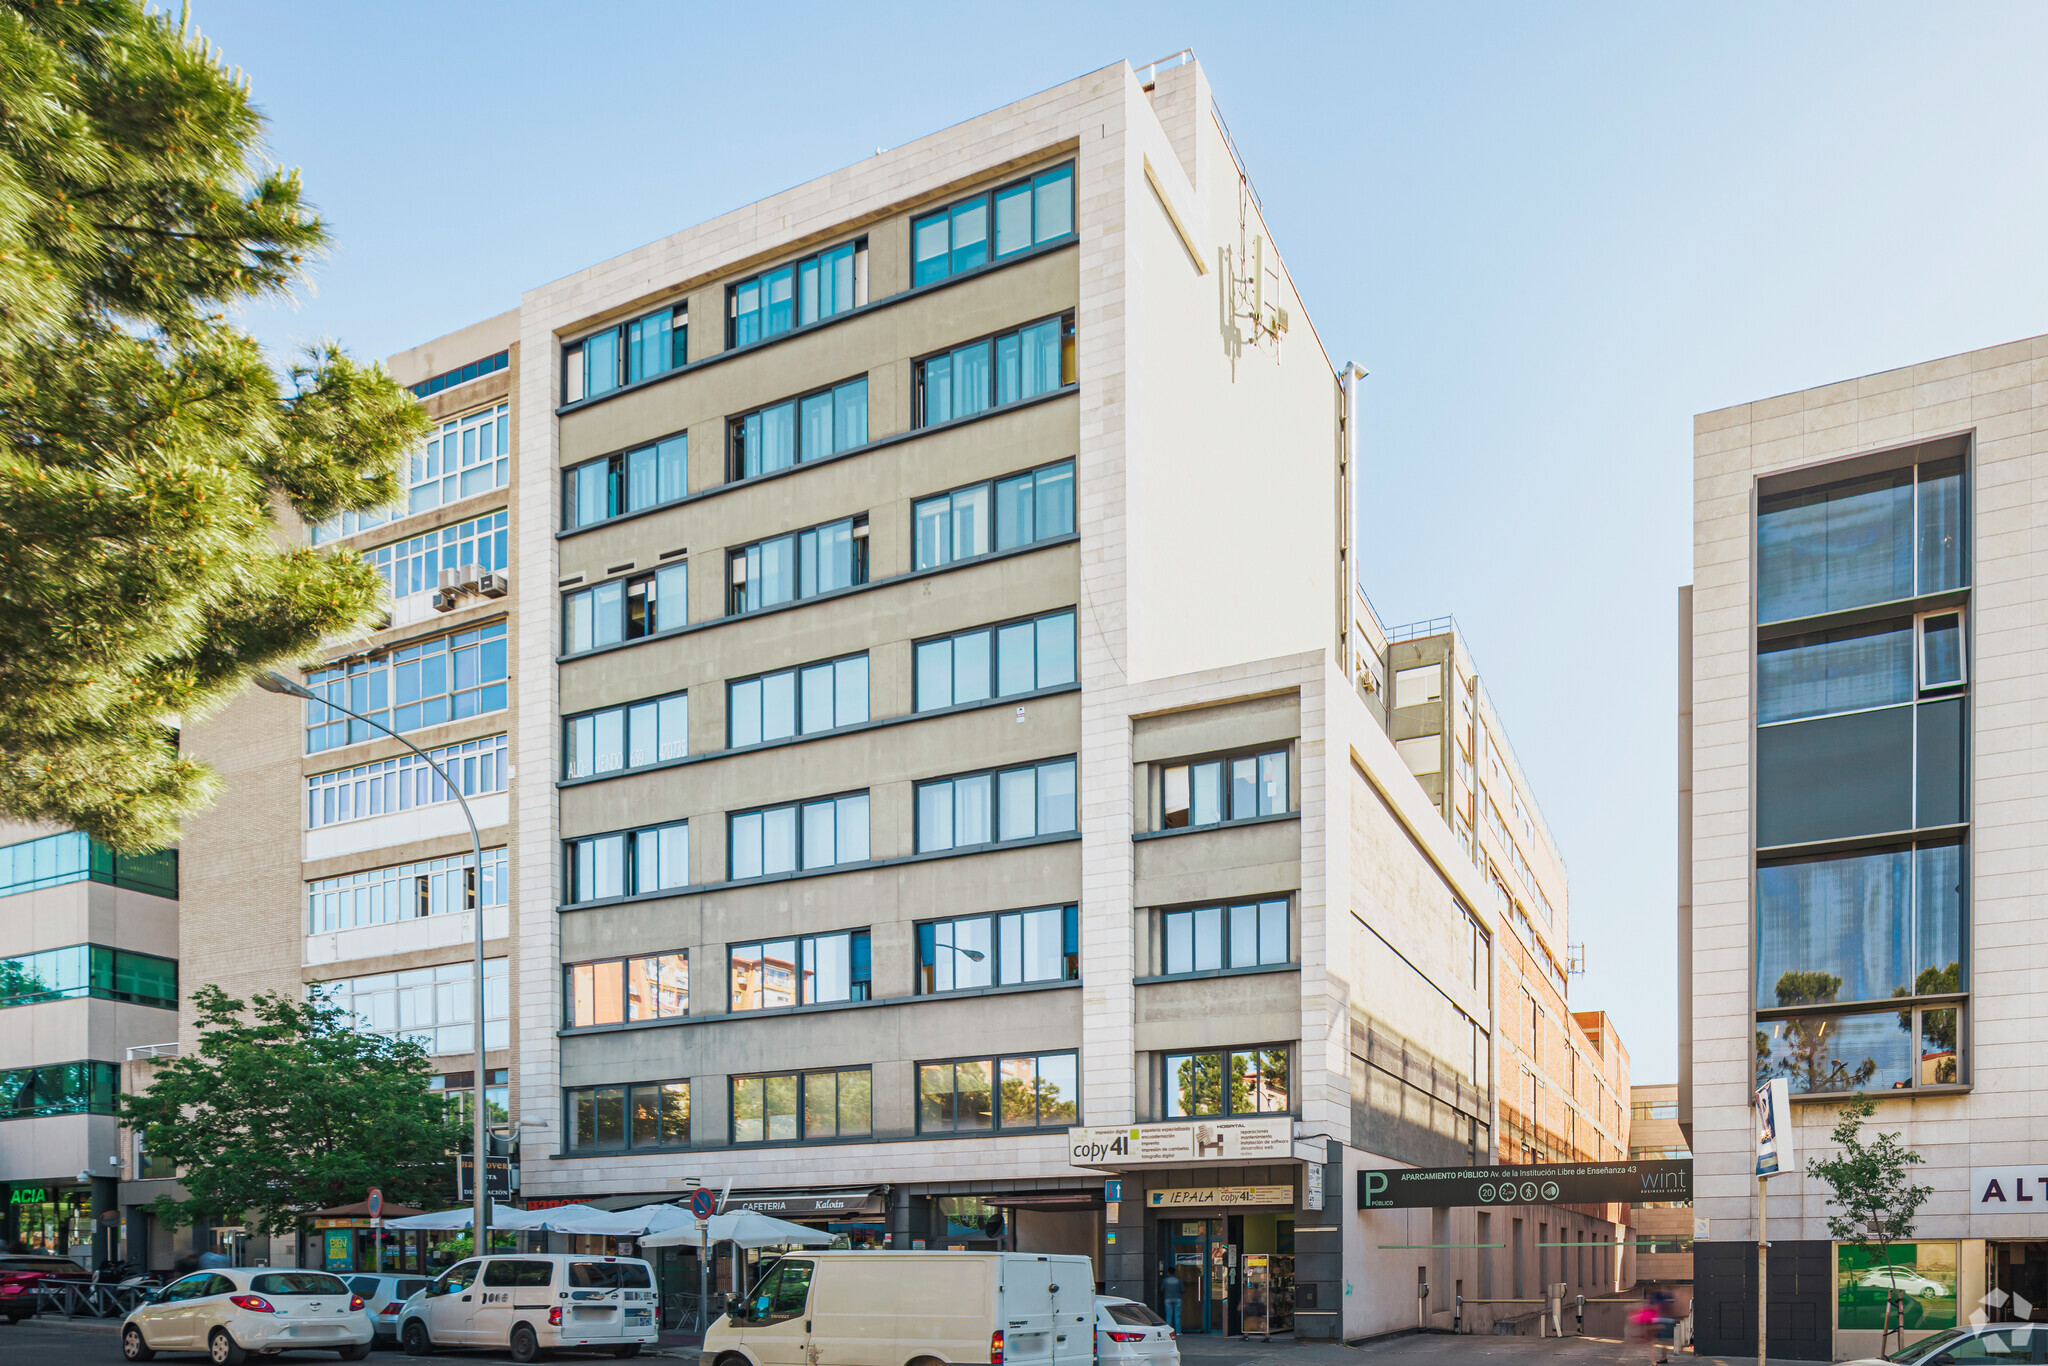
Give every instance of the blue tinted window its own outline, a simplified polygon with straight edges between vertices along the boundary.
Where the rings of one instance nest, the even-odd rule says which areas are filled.
[[[1912,698],[1912,627],[1910,622],[1874,624],[1768,642],[1758,648],[1758,721],[1767,723],[1906,702]]]
[[[912,221],[913,287],[926,285],[1060,238],[1073,232],[1072,164],[970,198]]]
[[[1758,518],[1758,620],[1779,621],[1913,596],[1914,508],[1912,471],[1904,470],[1763,499]]]

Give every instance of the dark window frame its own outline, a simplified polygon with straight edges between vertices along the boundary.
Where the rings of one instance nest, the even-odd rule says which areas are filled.
[[[866,293],[872,302],[868,235],[864,233],[756,272],[725,286],[725,349],[729,352],[743,347],[761,344],[865,306],[859,296]],[[807,323],[803,318],[803,267],[816,264],[822,277],[824,257],[850,249],[853,279],[850,287],[855,301],[828,314],[822,313]],[[756,336],[740,341],[739,292],[785,270],[790,273],[790,324],[786,327],[769,332],[763,323]],[[753,311],[765,314],[765,305]]]
[[[728,1143],[734,1147],[756,1147],[805,1143],[855,1141],[866,1142],[874,1139],[873,1064],[859,1064],[854,1066],[804,1068],[730,1075],[728,1079]],[[795,1116],[798,1134],[793,1138],[776,1138],[767,1134],[766,1082],[784,1078],[794,1079],[797,1089]],[[848,1134],[840,1111],[839,1078],[851,1073],[865,1073],[868,1078],[868,1115],[864,1132]],[[830,1135],[812,1135],[809,1124],[809,1078],[819,1075],[831,1075],[834,1079],[835,1131]],[[740,1120],[737,1092],[741,1085],[758,1081],[763,1086],[762,1137],[743,1139],[737,1136]]]
[[[1300,966],[1296,938],[1298,927],[1298,890],[1266,895],[1215,899],[1151,908],[1157,936],[1159,969],[1155,976],[1178,979],[1230,972],[1276,971]],[[1243,907],[1254,911],[1255,957],[1258,953],[1256,941],[1262,934],[1263,908],[1276,903],[1282,907],[1285,954],[1280,960],[1239,963],[1232,961],[1232,913]],[[1172,964],[1170,942],[1175,917],[1188,917],[1191,937],[1201,926],[1196,917],[1206,911],[1218,911],[1220,963],[1214,967],[1192,967],[1176,970]],[[1191,945],[1191,952],[1199,956],[1199,945]]]
[[[691,962],[688,948],[678,948],[664,952],[642,953],[563,963],[561,967],[564,989],[563,1027],[571,1029],[600,1028],[690,1018]],[[682,958],[684,975],[683,1010],[672,1014],[657,1013],[639,1021],[631,1015],[630,963],[674,957]],[[621,1017],[619,1021],[576,1021],[575,975],[580,970],[589,969],[595,978],[596,971],[607,968],[617,968]]]
[[[939,712],[955,706],[977,705],[1030,694],[1050,688],[1068,686],[1079,682],[1078,605],[1015,617],[912,640],[912,713]],[[1044,683],[1037,679],[1043,663],[1038,651],[1037,626],[1064,617],[1070,618],[1073,630],[1071,650],[1074,677],[1055,683]],[[990,692],[985,698],[958,700],[957,642],[962,638],[985,632],[989,635],[989,668]],[[1001,634],[1004,630],[1027,624],[1033,626],[1032,659],[1033,687],[1009,692],[1001,691],[1002,663]],[[927,707],[922,702],[925,678],[925,648],[944,642],[949,645],[948,702]]]
[[[872,652],[866,649],[731,678],[726,681],[726,744],[728,749],[751,748],[755,746],[827,735],[847,727],[864,724],[874,719],[872,705]],[[735,690],[751,683],[761,683],[765,686],[766,680],[791,674],[795,728],[790,735],[766,738],[765,707],[763,713],[762,738],[741,744],[735,741]],[[804,676],[807,671],[830,666],[833,670],[833,726],[814,730],[804,730]],[[837,667],[856,658],[868,664],[868,689],[865,696],[867,714],[857,721],[839,721]]]
[[[645,895],[680,895],[690,886],[688,864],[691,821],[684,819],[589,834],[563,839],[565,905],[581,905]],[[647,891],[634,890],[638,884],[639,836],[678,828],[684,831],[685,855],[684,882],[668,887],[657,886]],[[581,896],[577,867],[579,845],[612,838],[623,838],[621,872],[622,892],[607,896]]]
[[[1202,830],[1234,823],[1299,813],[1295,790],[1296,753],[1300,742],[1298,737],[1278,742],[1264,742],[1260,746],[1228,749],[1152,763],[1154,778],[1150,785],[1153,805],[1154,830]],[[1237,763],[1248,760],[1253,763],[1253,804],[1259,804],[1258,791],[1265,781],[1261,774],[1264,760],[1278,755],[1286,764],[1284,804],[1278,811],[1237,812],[1232,771]],[[1195,770],[1214,764],[1219,767],[1219,804],[1225,813],[1215,821],[1195,822]],[[1169,801],[1169,774],[1182,770],[1187,771],[1186,805],[1178,809],[1185,813],[1183,820],[1172,822]]]
[[[807,455],[804,448],[803,404],[822,395],[832,395],[834,400],[834,430],[836,439],[838,392],[857,382],[863,385],[863,401],[867,402],[872,392],[873,374],[863,371],[832,383],[813,387],[799,393],[755,406],[728,418],[725,425],[726,443],[724,463],[727,483],[731,484],[779,473],[833,456],[855,452],[866,448],[873,440],[871,402],[864,416],[863,426],[867,434],[859,443]],[[749,474],[745,473],[744,424],[750,418],[784,405],[792,408],[791,464]]]
[[[559,379],[563,406],[601,397],[635,384],[683,369],[688,363],[689,300],[685,297],[640,315],[589,331],[561,345]],[[665,312],[670,318],[670,364],[631,378],[629,329],[661,317]],[[609,335],[614,340],[613,382],[601,390],[590,388],[585,349],[591,342]],[[585,367],[577,385],[570,384],[571,365],[580,363]],[[680,315],[681,327],[675,325]]]
[[[728,882],[750,882],[758,879],[785,877],[806,872],[823,872],[829,869],[860,865],[872,861],[873,837],[873,801],[871,788],[860,788],[728,811],[726,822],[726,865]],[[804,846],[805,807],[826,802],[837,803],[851,797],[864,797],[869,801],[868,818],[869,855],[860,859],[842,860],[837,858],[837,811],[834,815],[835,862],[806,868]],[[792,869],[766,872],[766,814],[786,809],[794,811],[794,862]],[[735,826],[739,820],[752,815],[763,815],[763,872],[742,877],[735,876]]]
[[[870,515],[863,512],[762,538],[728,549],[725,593],[727,618],[746,616],[814,599],[865,585],[869,580],[871,558],[869,552]],[[849,583],[829,589],[815,589],[808,595],[801,591],[803,579],[803,538],[848,522],[852,558]],[[789,598],[748,606],[744,604],[749,575],[745,569],[747,553],[784,539],[793,541],[795,590]]]
[[[1079,1048],[1056,1048],[919,1060],[914,1063],[916,1130],[920,1135],[979,1135],[1044,1132],[1081,1124]],[[1045,1120],[1043,1096],[1037,1093],[1037,1064],[1044,1058],[1071,1058],[1074,1066],[1075,1093],[1072,1099],[1073,1117]],[[1004,1122],[1001,1095],[1004,1063],[1028,1059],[1034,1063],[1034,1122],[1029,1124]],[[962,1064],[988,1064],[991,1088],[990,1123],[985,1127],[962,1127],[958,1119],[960,1095],[958,1069]],[[952,1067],[952,1121],[944,1123],[929,1122],[925,1113],[925,1068]]]
[[[912,360],[911,430],[928,430],[1017,408],[1075,386],[1078,382],[1077,326],[1075,310],[1063,310],[915,356]],[[1009,399],[1000,398],[1000,363],[997,343],[1053,321],[1059,322],[1058,382],[1032,393],[1024,393],[1020,384],[1018,395]],[[988,386],[983,405],[970,411],[960,411],[957,395],[953,401],[954,412],[943,418],[927,419],[927,365],[934,360],[945,359],[976,345],[989,346]]]
[[[692,1078],[676,1077],[664,1080],[601,1084],[563,1089],[564,1150],[571,1155],[685,1150],[693,1146],[694,1102]],[[680,1085],[683,1089],[685,1135],[680,1142],[634,1143],[633,1130],[635,1092],[643,1090],[654,1092],[657,1136],[662,1122],[661,1095],[663,1088]],[[622,1139],[618,1144],[595,1142],[597,1094],[609,1091],[619,1091],[620,1118]],[[587,1145],[578,1143],[577,1098],[584,1095],[593,1096],[593,1141]]]
[[[608,454],[581,461],[561,468],[562,488],[562,532],[575,532],[602,526],[620,519],[681,504],[689,500],[688,475],[688,428],[683,428]],[[607,468],[607,513],[586,522],[575,521],[577,505],[577,477],[583,470],[602,464]],[[630,470],[632,457],[644,451],[654,452],[656,491],[654,501],[636,507],[630,504]],[[682,441],[681,490],[666,499],[660,495],[660,450],[675,441]]]
[[[1049,835],[1069,834],[1078,831],[1079,799],[1078,753],[1052,756],[1040,760],[935,776],[914,782],[912,814],[915,852],[919,854],[954,854],[1018,846]],[[1063,763],[1072,765],[1074,778],[1074,819],[1071,825],[1062,830],[1045,831],[1035,809],[1033,835],[1002,839],[1002,776],[1027,770],[1038,773],[1047,767]],[[941,783],[952,784],[986,776],[991,778],[989,816],[990,840],[961,845],[957,839],[942,848],[927,848],[922,820],[923,794],[926,789]]]
[[[677,558],[645,572],[618,575],[562,591],[562,657],[574,658],[680,630],[689,625],[689,559]],[[620,584],[619,623],[620,634],[618,640],[597,641],[597,592]],[[672,625],[664,622],[659,580],[677,569],[682,571],[681,599],[683,620]],[[589,596],[591,644],[577,649],[572,634],[571,599]],[[653,625],[649,626],[646,613],[650,592],[654,604]],[[639,599],[638,630],[635,629],[635,596]]]
[[[1189,1048],[1158,1053],[1159,1115],[1173,1121],[1206,1118],[1269,1118],[1300,1113],[1297,1083],[1299,1073],[1298,1042],[1289,1040],[1255,1044]],[[1287,1109],[1234,1111],[1231,1107],[1228,1082],[1230,1059],[1233,1055],[1270,1053],[1275,1050],[1283,1050],[1287,1059]],[[1174,1115],[1171,1102],[1174,1093],[1173,1064],[1177,1059],[1212,1056],[1218,1059],[1218,1091],[1221,1109],[1214,1114],[1191,1113]]]
[[[847,929],[769,936],[727,943],[725,952],[726,1010],[732,1016],[756,1016],[821,1005],[852,1005],[873,1001],[872,927],[855,927]],[[767,963],[766,947],[781,942],[795,943],[791,990],[795,999],[788,1005],[739,1006],[734,976],[735,953],[750,948],[759,951],[758,962]],[[849,995],[844,999],[822,1001],[810,999],[807,985],[806,950],[818,941],[845,936],[848,941]]]
[[[688,756],[688,710],[689,688],[564,715],[562,719],[563,733],[563,776],[566,781],[608,777],[652,769]],[[660,704],[681,699],[684,705],[683,732],[683,750],[680,755],[662,756],[659,752],[663,742],[657,734],[655,759],[645,764],[631,764],[632,744],[632,712],[639,707],[652,706],[656,707],[656,724],[659,729]],[[595,731],[596,719],[615,712],[621,714],[622,762],[617,768],[598,770],[593,761],[590,773],[578,774],[573,771],[571,759],[571,727],[582,721],[591,721]]]
[[[915,965],[914,994],[918,996],[950,996],[979,993],[1000,989],[1055,986],[1080,980],[1078,902],[1055,902],[1040,905],[928,918],[913,922]],[[1003,918],[1056,910],[1061,912],[1062,974],[1056,978],[1026,979],[1020,974],[1015,982],[1004,982]],[[989,921],[988,983],[944,988],[937,987],[937,927],[978,920]],[[957,945],[947,946],[950,952],[961,953]]]
[[[909,224],[909,259],[912,275],[912,288],[923,288],[1021,258],[1033,250],[1078,238],[1078,163],[1071,159],[1049,164],[913,216]],[[998,256],[995,247],[998,229],[996,199],[1022,188],[1032,198],[1032,225],[1029,243]],[[961,212],[979,203],[984,213],[984,259],[955,268],[951,262],[958,249],[951,242],[951,222]],[[1062,178],[1067,182],[1068,231],[1039,238],[1036,218],[1038,181]],[[946,272],[922,280],[918,279],[917,236],[921,228],[943,218],[947,222]]]

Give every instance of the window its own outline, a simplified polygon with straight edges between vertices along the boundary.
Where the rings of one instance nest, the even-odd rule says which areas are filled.
[[[306,753],[314,753],[375,738],[382,734],[365,721],[350,719],[324,704],[331,701],[402,733],[503,709],[507,704],[506,623],[499,621],[452,635],[408,645],[373,659],[316,671],[308,676],[306,686],[323,700],[306,702]]]
[[[864,583],[868,576],[868,518],[864,515],[767,540],[729,552],[730,581],[729,614],[740,614]]]
[[[0,959],[0,1008],[84,997],[175,1009],[178,1003],[177,961],[100,945],[83,944]]]
[[[136,889],[175,899],[178,893],[176,849],[124,856],[80,832],[65,832],[0,847],[0,897],[86,880]]]
[[[871,1079],[868,1067],[732,1078],[732,1143],[786,1142],[869,1136],[871,1132]]]
[[[119,1063],[99,1061],[82,1061],[5,1070],[0,1070],[0,1120],[66,1114],[114,1115],[119,1084]]]
[[[508,513],[503,510],[364,552],[363,556],[385,580],[395,601],[437,589],[440,570],[473,565],[484,571],[504,571],[508,565]]]
[[[729,685],[728,744],[736,748],[831,730],[869,720],[869,662],[866,653],[733,682]]]
[[[565,719],[565,778],[582,778],[645,767],[685,756],[688,752],[688,694],[678,693]]]
[[[1075,759],[1065,758],[1012,769],[929,781],[917,785],[917,849],[922,852],[962,849],[1076,830]]]
[[[1761,1010],[1961,992],[1967,874],[1963,845],[1948,842],[1770,863],[1757,872],[1756,1007]]]
[[[495,354],[442,373],[410,386],[410,391],[418,398],[428,397],[445,389],[507,368],[509,364],[509,350],[502,350]]]
[[[564,596],[565,652],[573,655],[678,628],[688,622],[688,562],[678,562],[644,575],[612,580]]]
[[[916,644],[915,651],[915,694],[917,711],[926,711],[1032,692],[1075,682],[1075,612],[1071,609],[1042,617],[982,628]]]
[[[572,530],[681,499],[687,492],[687,433],[679,433],[652,444],[576,465],[563,472],[564,530]]]
[[[1073,316],[1065,315],[1033,323],[1017,330],[983,338],[913,363],[913,410],[918,427],[929,427],[1048,394],[1075,382],[1076,365]]]
[[[1911,1242],[1861,1246],[1839,1242],[1834,1275],[1837,1297],[1836,1319],[1843,1330],[1898,1330],[1907,1305],[1912,1306],[1915,1331],[1952,1330],[1957,1327],[1959,1247],[1955,1242]],[[1913,1353],[1929,1361],[1945,1355],[1957,1366],[2028,1362],[2041,1351],[2043,1325],[2000,1324],[1995,1331],[1966,1336],[1943,1333],[1942,1340],[1915,1342]],[[1998,1193],[2008,1198],[2016,1194],[2009,1181]],[[2023,1299],[2015,1309],[2022,1318],[2028,1313]],[[2017,1289],[2016,1274],[2006,1285]],[[1976,1317],[1966,1312],[1965,1323]]]
[[[1070,163],[962,201],[912,221],[913,286],[925,285],[1069,235],[1074,231],[1073,167]]]
[[[665,373],[687,364],[688,306],[683,303],[586,337],[563,348],[563,404],[569,404]]]
[[[926,922],[917,927],[918,957],[918,993],[926,994],[1000,985],[1079,980],[1078,907],[1070,905]]]
[[[408,490],[405,514],[416,514],[508,484],[510,467],[509,404],[502,404],[444,424],[427,440],[423,451],[411,457],[408,468]]]
[[[1442,695],[1443,667],[1439,662],[1397,670],[1395,674],[1394,705],[1397,710],[1439,701]]]
[[[762,1325],[786,1321],[800,1315],[806,1306],[815,1263],[805,1260],[784,1258],[778,1260],[751,1292],[751,1302],[735,1312],[734,1320],[751,1325]]]
[[[864,862],[870,857],[869,796],[863,792],[735,814],[730,817],[730,878],[737,880]]]
[[[1813,488],[1763,496],[1759,503],[1757,561],[1759,623],[1770,623],[1963,587],[1969,582],[1964,543],[1967,489],[1962,460],[1958,457]]]
[[[1757,737],[1757,843],[1762,848],[1961,824],[1967,820],[1967,698],[1952,691],[1913,702],[1759,726]]]
[[[683,1147],[689,1145],[690,1093],[687,1080],[575,1089],[564,1092],[570,1150],[579,1152]]]
[[[464,910],[478,903],[473,853],[355,872],[307,883],[307,934],[322,933]],[[481,902],[486,907],[506,905],[508,900],[507,853],[503,847],[485,850]]]
[[[575,1027],[628,1023],[684,1017],[688,1012],[689,982],[687,953],[679,952],[565,966],[566,1026]]]
[[[736,480],[753,477],[865,445],[868,440],[868,406],[866,376],[734,418],[729,422],[729,478]]]
[[[745,346],[845,312],[868,303],[868,251],[865,237],[753,277],[730,287],[728,346]]]
[[[1181,1118],[1290,1112],[1289,1047],[1282,1045],[1221,1051],[1165,1054],[1163,1061],[1165,1117]]]
[[[322,982],[308,986],[308,994],[335,1005],[351,1016],[354,1027],[364,1033],[417,1039],[430,1055],[474,1053],[474,963],[467,960],[452,964]],[[485,959],[485,1048],[509,1047],[508,959]]]
[[[475,1075],[472,1070],[429,1076],[428,1091],[442,1097],[451,1121],[459,1131],[466,1129],[470,1105],[473,1100]],[[486,1075],[484,1098],[488,1123],[501,1126],[509,1123],[510,1115],[509,1069],[491,1069]]]
[[[1162,944],[1162,973],[1166,975],[1289,963],[1291,959],[1289,929],[1289,900],[1282,898],[1257,902],[1164,911],[1159,915]]]
[[[919,1132],[980,1132],[1070,1125],[1078,1122],[1078,1055],[1062,1053],[921,1063],[919,1067]]]
[[[454,795],[434,767],[416,755],[410,754],[307,778],[307,822],[310,829],[453,801]],[[506,736],[500,735],[427,751],[430,758],[459,785],[465,798],[505,791],[508,777]]]
[[[1913,689],[1911,622],[1901,619],[1768,640],[1758,645],[1758,722],[1767,724],[1899,704],[1911,700]]]
[[[1923,692],[1959,686],[1967,682],[1962,611],[1958,609],[1921,615],[1917,620],[1920,644],[1919,686]]]
[[[766,941],[730,947],[730,1009],[735,1012],[871,999],[870,935],[865,930]]]
[[[570,903],[576,903],[676,889],[688,885],[689,842],[687,821],[577,839],[566,842]]]
[[[922,570],[1071,534],[1074,529],[1073,462],[1067,461],[997,481],[974,485],[916,503],[913,512],[916,569]]]
[[[1164,767],[1161,776],[1161,829],[1183,828],[1282,813],[1291,810],[1287,750],[1281,750]]]

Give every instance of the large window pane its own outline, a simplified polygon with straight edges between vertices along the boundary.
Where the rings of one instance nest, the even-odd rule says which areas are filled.
[[[1033,768],[1003,772],[999,777],[998,803],[1000,822],[997,838],[1004,840],[1029,838],[1036,834],[1036,772]]]
[[[1964,698],[1952,697],[1925,703],[1913,709],[1916,716],[1916,786],[1915,825],[1924,828],[1959,824],[1967,819],[1966,766],[1968,739]]]
[[[1913,957],[1915,995],[1959,992],[1964,989],[1961,970],[1965,898],[1965,859],[1962,845],[1922,846],[1915,851],[1915,923]]]
[[[1066,1125],[1079,1123],[1078,1090],[1078,1059],[1074,1053],[1041,1055],[1038,1060],[1038,1085],[1041,1125]]]
[[[929,1131],[950,1131],[954,1126],[955,1111],[954,1098],[954,1065],[950,1063],[924,1064],[919,1070],[920,1128]]]
[[[993,1107],[991,1065],[988,1061],[972,1061],[955,1064],[956,1099],[955,1104],[956,1128],[960,1130],[987,1130],[993,1127]]]
[[[1914,1072],[1914,1055],[1909,1012],[1891,1010],[1857,1015],[1806,1016],[1795,1019],[1758,1021],[1756,1080],[1759,1085],[1779,1076],[1788,1079],[1793,1094],[1858,1091],[1883,1091],[1910,1085]]]
[[[948,782],[932,782],[918,787],[918,849],[924,852],[949,850],[955,846],[952,784]]]
[[[1066,760],[1040,765],[1038,772],[1038,833],[1042,835],[1072,831],[1077,828],[1075,792],[1076,773],[1074,760]]]
[[[974,777],[955,779],[952,784],[954,799],[954,836],[957,845],[968,846],[990,842],[993,836],[993,779],[991,775],[980,775]]]
[[[1961,458],[1920,466],[1918,522],[1919,590],[1923,594],[1958,588],[1969,582],[1964,540],[1966,533],[1966,482]]]
[[[1913,826],[1913,707],[1903,706],[1764,727],[1758,731],[1757,840],[1763,848],[1908,829]]]
[[[1911,852],[1902,850],[1763,867],[1758,872],[1756,1004],[1761,1009],[1888,998],[1909,988],[1912,908]]]
[[[838,1108],[838,1132],[840,1137],[856,1137],[871,1134],[871,1071],[866,1068],[839,1071],[837,1078]]]
[[[1914,519],[1912,470],[1896,471],[1764,499],[1758,517],[1758,620],[1769,622],[1909,597],[1913,594]]]
[[[1866,625],[1763,643],[1758,653],[1758,722],[1768,723],[1905,702],[1913,696],[1912,627],[1910,621]]]
[[[1037,672],[1037,687],[1046,688],[1075,682],[1075,615],[1070,612],[1042,618],[1036,624]]]

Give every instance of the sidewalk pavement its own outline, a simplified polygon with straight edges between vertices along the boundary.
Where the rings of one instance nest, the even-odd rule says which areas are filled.
[[[1454,1363],[1483,1362],[1488,1366],[1647,1366],[1650,1358],[1644,1347],[1616,1339],[1585,1336],[1551,1338],[1435,1333],[1414,1333],[1378,1339],[1355,1347],[1326,1341],[1298,1341],[1290,1337],[1271,1341],[1203,1335],[1184,1335],[1177,1341],[1187,1366],[1450,1366]],[[1683,1366],[1755,1366],[1754,1358],[1727,1359],[1672,1352],[1670,1360]],[[1814,1366],[1810,1363],[1770,1359],[1765,1366]]]

